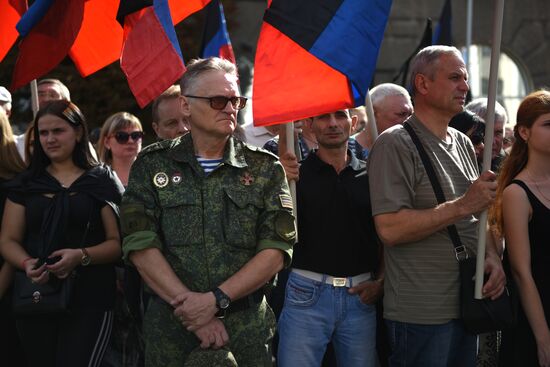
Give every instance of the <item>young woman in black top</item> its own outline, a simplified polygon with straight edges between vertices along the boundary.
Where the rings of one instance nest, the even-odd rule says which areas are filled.
[[[115,280],[114,263],[120,258],[121,252],[117,216],[122,190],[120,182],[110,169],[100,166],[92,157],[88,148],[88,135],[84,117],[77,106],[67,101],[55,101],[42,108],[34,119],[34,152],[29,168],[16,179],[7,199],[0,237],[0,249],[5,259],[18,269],[24,271],[33,283],[43,284],[52,280],[76,277],[76,284],[69,307],[71,312],[62,314],[17,316],[17,326],[30,366],[99,366],[110,335],[115,292]]]

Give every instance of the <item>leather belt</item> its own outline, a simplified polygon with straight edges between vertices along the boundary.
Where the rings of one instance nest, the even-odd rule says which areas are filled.
[[[335,287],[345,287],[349,288],[358,284],[365,281],[372,279],[372,273],[365,273],[361,274],[351,277],[335,277],[328,275],[300,269],[292,269],[292,272],[304,277],[318,282],[325,283],[331,285]]]

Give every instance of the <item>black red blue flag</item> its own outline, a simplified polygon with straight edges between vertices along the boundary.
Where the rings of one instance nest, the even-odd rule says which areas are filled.
[[[235,58],[234,54],[227,29],[223,8],[223,6],[219,0],[212,0],[205,8],[206,16],[200,55],[203,58],[214,56],[223,58],[235,63]]]
[[[256,53],[253,98],[253,111],[255,125],[266,125],[290,121],[363,104],[375,70],[379,50],[391,7],[392,0],[273,0],[266,11]]]

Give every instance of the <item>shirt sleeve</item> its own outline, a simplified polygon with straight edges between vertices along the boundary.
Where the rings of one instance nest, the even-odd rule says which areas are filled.
[[[264,210],[261,214],[258,223],[258,241],[257,252],[270,248],[281,250],[285,256],[285,267],[290,266],[292,255],[292,249],[296,236],[296,231],[294,217],[292,214],[292,200],[288,185],[282,165],[277,160],[272,167],[273,174],[264,190]]]
[[[149,248],[157,248],[162,249],[162,243],[158,237],[159,223],[159,211],[155,192],[152,186],[152,182],[146,162],[147,156],[140,156],[134,163],[131,170],[128,185],[122,200],[121,211],[121,227],[123,238],[123,256],[125,261],[129,263],[129,254],[134,251],[143,250]]]
[[[416,164],[415,154],[411,149],[410,145],[406,144],[404,137],[398,134],[400,130],[395,130],[390,134],[381,134],[369,154],[368,163],[368,171],[372,210],[373,215],[396,212],[404,208],[412,208],[414,200],[414,191],[416,179],[416,172],[415,168]]]

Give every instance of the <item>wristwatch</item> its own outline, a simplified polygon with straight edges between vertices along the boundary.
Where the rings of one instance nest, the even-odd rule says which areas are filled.
[[[84,266],[88,266],[91,262],[91,257],[88,252],[86,248],[81,248],[82,255],[81,260],[81,265]]]
[[[225,313],[229,306],[230,306],[231,300],[220,288],[216,288],[212,291],[216,299],[216,305],[219,310],[216,314],[216,317],[221,318],[225,317]]]

